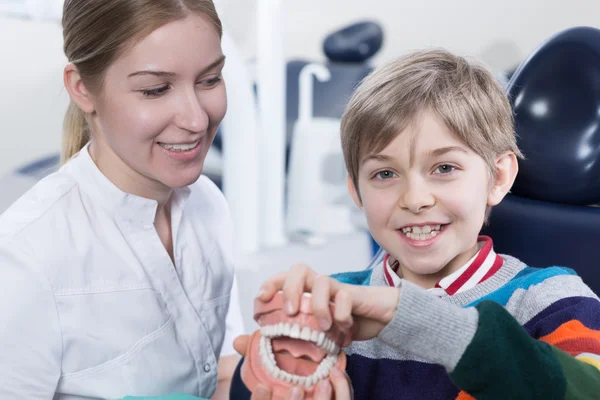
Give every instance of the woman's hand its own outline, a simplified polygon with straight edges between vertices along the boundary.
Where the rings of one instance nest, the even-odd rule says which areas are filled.
[[[257,298],[267,303],[278,291],[283,290],[284,310],[290,317],[298,312],[299,303],[303,292],[308,292],[312,294],[312,311],[324,331],[328,330],[334,320],[346,328],[353,328],[353,340],[366,340],[376,337],[383,328],[391,321],[395,314],[399,300],[400,290],[396,288],[363,286],[344,284],[328,276],[320,275],[305,265],[296,265],[287,272],[280,273],[263,284]],[[329,302],[335,304],[334,316],[330,311]]]

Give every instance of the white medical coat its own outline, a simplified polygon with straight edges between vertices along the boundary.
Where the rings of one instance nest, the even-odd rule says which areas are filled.
[[[211,181],[203,177],[190,187],[175,190],[172,205],[172,228],[175,266],[153,228],[157,202],[123,192],[110,182],[95,165],[86,146],[78,155],[58,171],[39,182],[0,217],[0,399],[115,399],[126,396],[150,396],[177,392],[210,398],[216,386],[218,358],[224,342],[227,315],[234,275],[232,252],[232,222],[224,196]],[[237,304],[232,315],[239,319]],[[235,330],[236,320],[228,324]]]

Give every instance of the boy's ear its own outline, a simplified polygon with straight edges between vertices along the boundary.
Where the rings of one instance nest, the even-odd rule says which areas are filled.
[[[95,109],[91,96],[84,84],[76,66],[69,62],[64,69],[64,85],[72,101],[78,105],[80,109],[87,113],[92,113]]]
[[[494,183],[488,195],[488,199],[487,204],[490,206],[494,206],[500,203],[505,196],[510,190],[514,182],[518,172],[518,162],[515,154],[511,152],[503,154],[497,158],[495,166],[496,166],[496,174]]]
[[[351,175],[347,175],[347,184],[348,190],[355,204],[361,209],[363,208],[362,203],[360,199],[356,188],[350,176]]]

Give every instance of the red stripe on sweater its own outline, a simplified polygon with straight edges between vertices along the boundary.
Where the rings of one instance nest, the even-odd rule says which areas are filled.
[[[492,249],[492,242],[490,237],[484,236],[480,236],[478,240],[480,241],[485,240],[485,243],[482,247],[474,261],[470,265],[446,290],[449,295],[453,295],[466,283],[481,266],[485,260]]]

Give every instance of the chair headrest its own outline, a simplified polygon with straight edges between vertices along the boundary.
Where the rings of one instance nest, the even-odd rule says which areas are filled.
[[[381,49],[384,35],[380,24],[370,21],[364,21],[347,26],[327,36],[324,42],[323,47],[326,57],[332,62],[351,63],[361,63],[366,61],[372,57]]]
[[[529,198],[558,203],[585,205],[600,203],[600,30],[589,27],[576,27],[559,33],[549,39],[535,50],[532,55],[519,66],[508,84],[507,89],[514,112],[519,146],[527,159],[520,162],[520,170],[513,188],[513,193]]]

